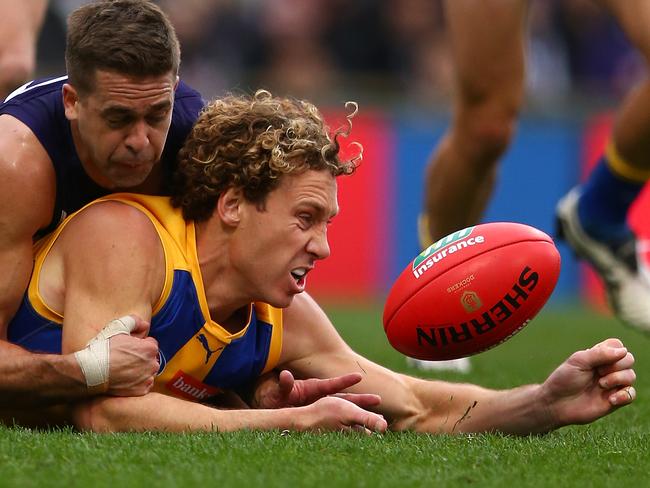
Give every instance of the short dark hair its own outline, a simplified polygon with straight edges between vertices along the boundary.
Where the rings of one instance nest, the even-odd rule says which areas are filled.
[[[96,70],[106,70],[137,77],[158,76],[170,73],[175,77],[178,73],[180,58],[180,49],[178,40],[171,22],[159,7],[147,0],[105,0],[81,6],[69,15],[65,58],[67,71],[70,83],[82,94],[92,93]]]
[[[204,108],[179,154],[178,166],[175,173],[171,204],[182,209],[184,218],[199,221],[207,219],[212,215],[220,194],[232,187],[241,189],[245,198],[263,208],[268,194],[279,186],[282,176],[298,174],[308,170],[327,171],[334,176],[352,174],[361,158],[362,149],[359,144],[357,155],[347,160],[340,158],[338,136],[350,134],[352,117],[358,112],[356,104],[348,102],[347,126],[338,130],[331,136],[322,116],[316,107],[309,102],[287,98],[273,97],[268,91],[260,90],[253,96],[228,96],[213,101]]]

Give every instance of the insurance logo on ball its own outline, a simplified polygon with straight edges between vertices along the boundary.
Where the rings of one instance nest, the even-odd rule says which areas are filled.
[[[453,233],[441,239],[427,248],[414,259],[412,265],[412,272],[417,280],[436,263],[450,255],[469,247],[485,243],[485,237],[481,235],[470,237],[475,227],[469,227]]]

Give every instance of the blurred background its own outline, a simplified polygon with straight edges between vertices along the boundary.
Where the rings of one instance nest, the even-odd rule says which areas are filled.
[[[158,0],[175,25],[182,47],[181,77],[209,99],[230,92],[252,92],[263,87],[275,94],[306,98],[316,103],[325,113],[332,128],[343,122],[343,104],[350,99],[360,103],[360,116],[355,118],[351,139],[364,145],[364,161],[355,176],[340,182],[341,213],[331,228],[332,258],[318,266],[309,285],[314,295],[331,300],[371,300],[383,297],[394,278],[419,251],[415,221],[421,205],[423,169],[429,154],[444,130],[448,116],[453,69],[444,28],[444,13],[438,0]],[[485,220],[507,220],[529,223],[552,234],[554,203],[576,182],[598,154],[611,126],[611,114],[622,95],[645,74],[645,63],[611,18],[590,0],[530,0],[528,20],[527,102],[514,143],[504,158],[499,183]],[[85,2],[74,0],[52,0],[38,46],[38,77],[64,73],[65,19],[70,10]],[[566,302],[588,295],[593,304],[600,300],[594,280],[563,247],[563,271],[553,301]],[[641,217],[647,207],[642,201],[632,216],[635,225],[645,234]]]

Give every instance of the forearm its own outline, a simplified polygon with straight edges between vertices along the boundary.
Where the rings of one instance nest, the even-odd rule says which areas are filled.
[[[73,355],[56,355],[31,353],[15,345],[4,341],[0,341],[0,408],[39,406],[61,402],[83,397],[88,395],[88,390],[81,371]]]
[[[417,415],[413,416],[407,424],[413,430],[436,433],[456,433],[499,432],[507,434],[522,435],[547,432],[559,426],[553,423],[553,419],[540,396],[540,385],[528,385],[508,390],[491,390],[468,384],[453,384],[440,382],[418,381],[416,391],[421,407]]]
[[[140,397],[99,397],[79,405],[75,414],[75,423],[79,429],[98,432],[153,431],[179,432],[196,431],[217,431],[224,432],[248,429],[265,430],[280,429],[303,430],[308,425],[300,420],[308,414],[305,408],[269,410],[223,410],[157,393],[150,393]]]

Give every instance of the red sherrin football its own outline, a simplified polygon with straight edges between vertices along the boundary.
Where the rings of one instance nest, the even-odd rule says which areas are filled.
[[[518,223],[496,222],[477,225],[455,232],[431,245],[410,263],[393,284],[385,304],[383,318],[385,332],[392,346],[407,356],[428,360],[443,360],[469,356],[498,345],[519,331],[541,310],[555,287],[560,271],[560,255],[551,238],[543,232],[533,227]]]

